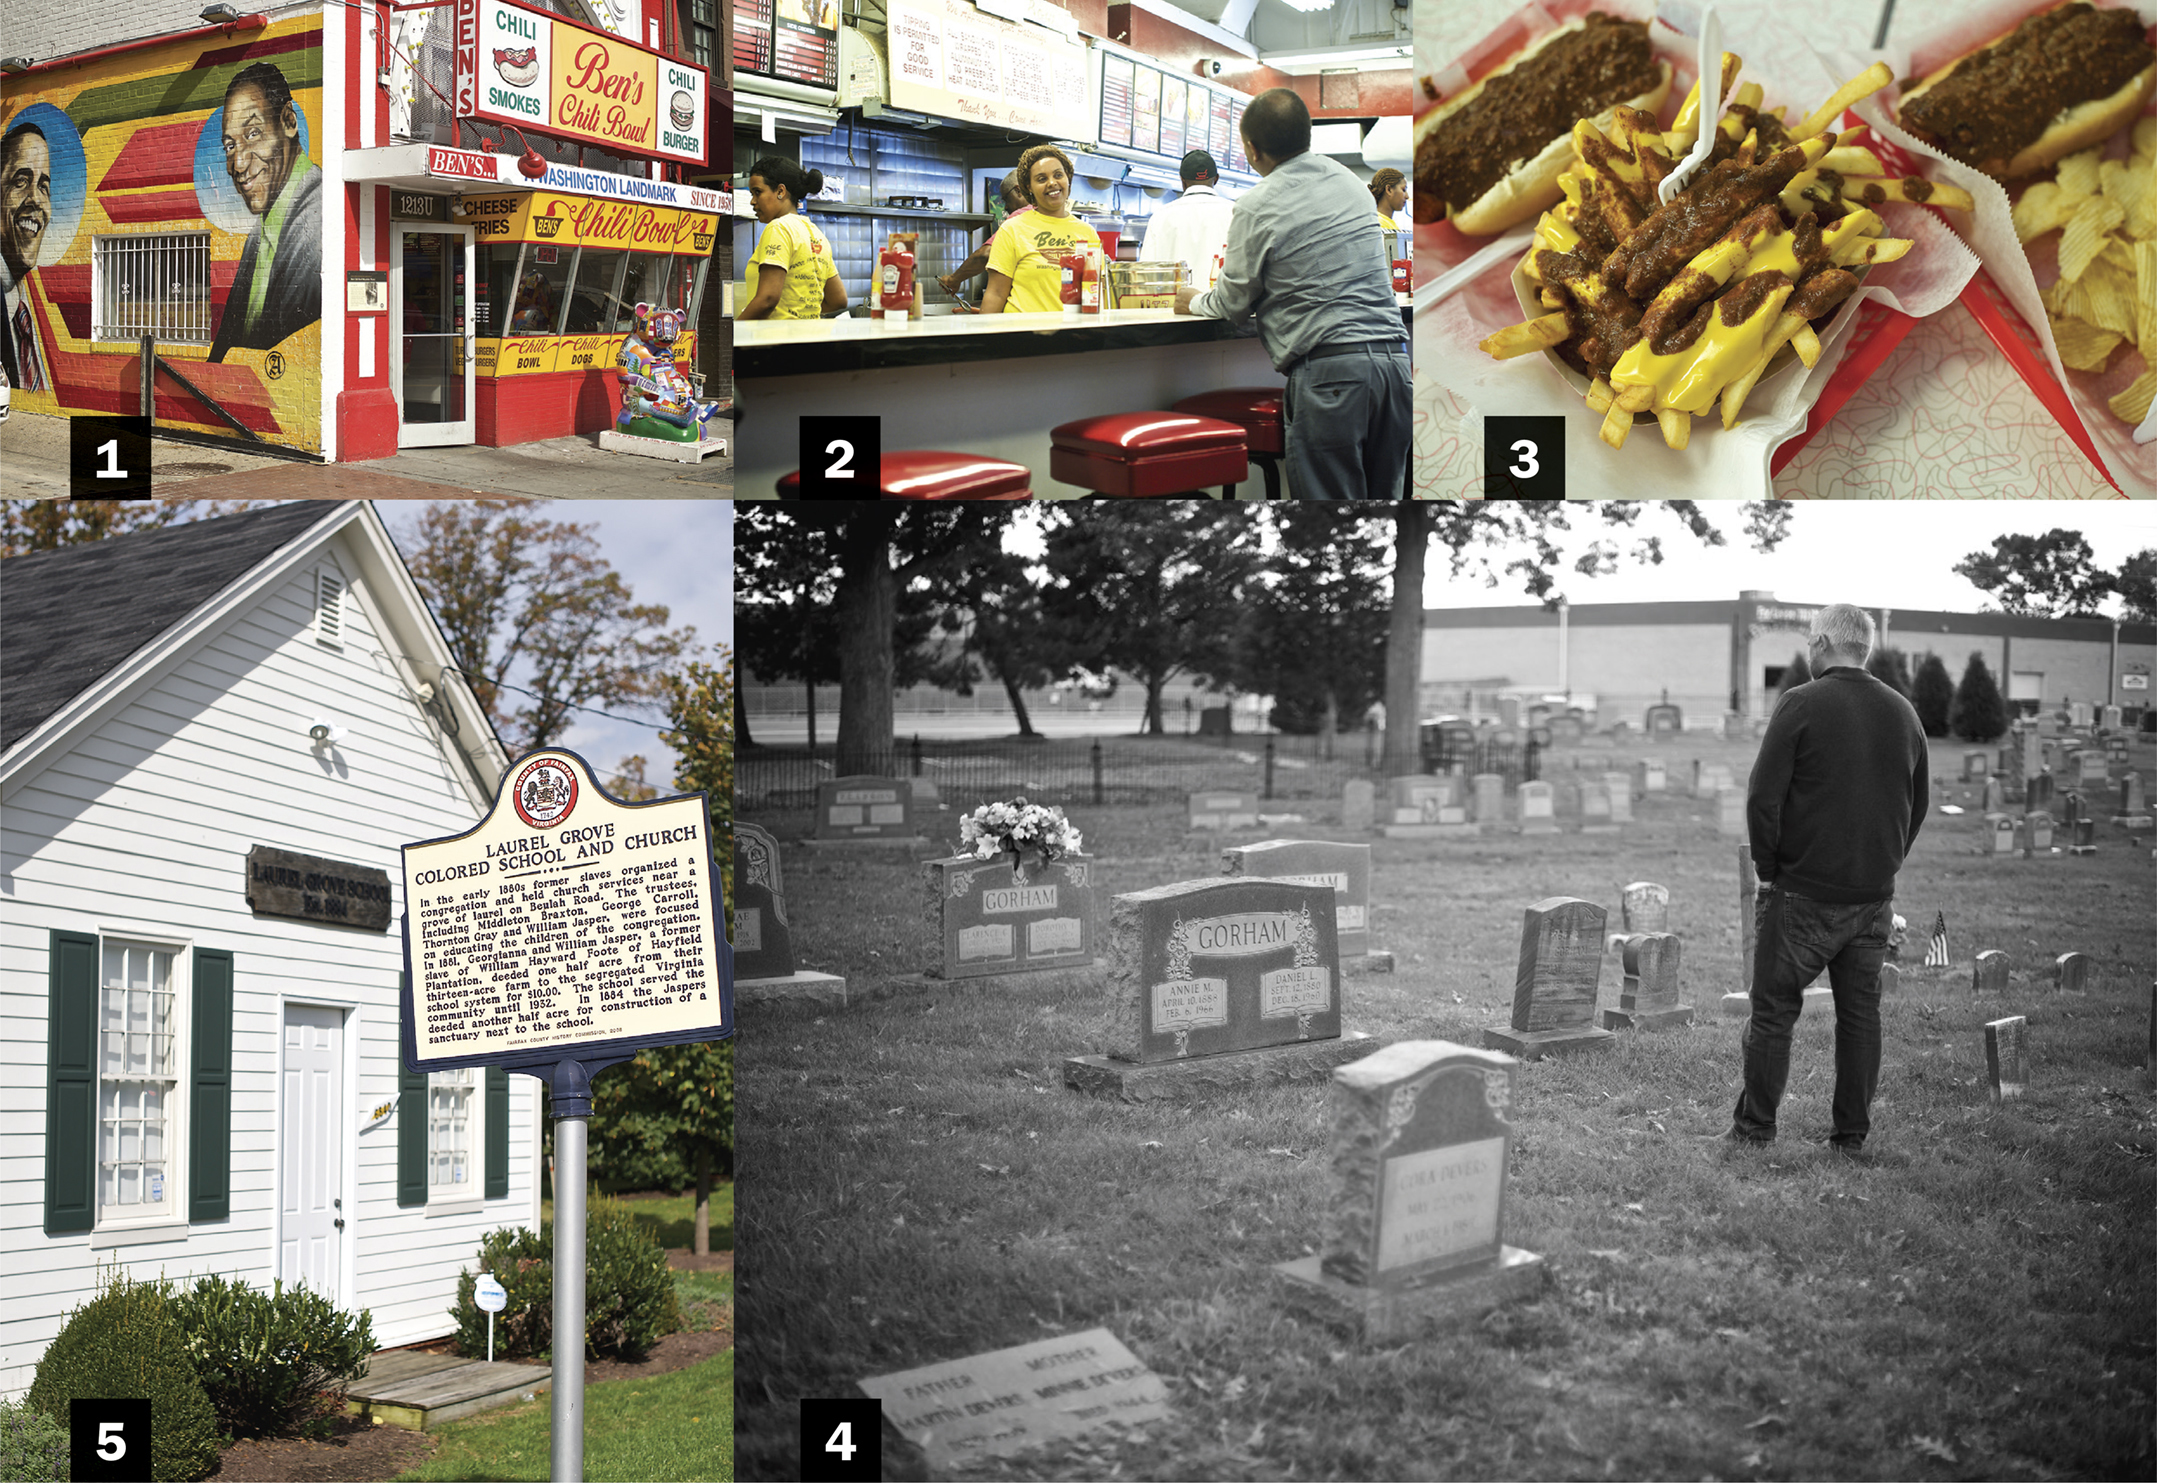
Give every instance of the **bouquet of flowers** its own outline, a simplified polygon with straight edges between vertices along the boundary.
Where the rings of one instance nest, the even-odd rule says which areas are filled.
[[[962,847],[983,860],[1008,852],[1022,869],[1031,854],[1044,864],[1082,849],[1082,837],[1059,808],[1031,804],[1021,796],[1008,802],[987,803],[960,818]]]

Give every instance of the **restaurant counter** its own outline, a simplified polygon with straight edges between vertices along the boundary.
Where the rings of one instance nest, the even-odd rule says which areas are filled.
[[[934,315],[917,320],[838,319],[736,322],[734,333],[737,498],[770,498],[780,477],[800,466],[799,419],[803,416],[879,416],[883,450],[929,449],[973,453],[1026,464],[1037,498],[1073,497],[1089,492],[1049,478],[1050,429],[1083,416],[1166,409],[1184,397],[1232,387],[1283,385],[1254,331],[1235,332],[1224,321],[1176,314],[1170,309],[1130,309],[1070,320],[1058,314]],[[1255,468],[1238,495],[1260,499],[1264,485]]]

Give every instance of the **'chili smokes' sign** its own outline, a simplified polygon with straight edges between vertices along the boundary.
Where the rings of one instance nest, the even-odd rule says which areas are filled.
[[[516,125],[603,146],[618,153],[705,163],[708,77],[702,68],[510,0],[456,0],[455,80],[458,115]]]
[[[581,756],[552,748],[514,762],[487,818],[465,835],[403,846],[406,979],[402,1020],[405,1062],[413,1071],[578,1058],[580,1053],[723,1039],[733,1033],[729,952],[717,928],[717,890],[709,822],[703,794],[625,804],[603,791]]]

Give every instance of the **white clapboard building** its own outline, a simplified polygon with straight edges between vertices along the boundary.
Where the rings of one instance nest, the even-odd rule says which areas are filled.
[[[539,1098],[532,1078],[474,1071],[412,1077],[400,1066],[400,844],[463,832],[484,815],[507,760],[379,517],[367,503],[299,502],[0,562],[0,1283],[0,1398],[22,1395],[47,1344],[114,1262],[141,1276],[237,1275],[258,1286],[306,1281],[349,1310],[369,1309],[378,1345],[396,1346],[449,1333],[457,1276],[489,1229],[539,1221]]]

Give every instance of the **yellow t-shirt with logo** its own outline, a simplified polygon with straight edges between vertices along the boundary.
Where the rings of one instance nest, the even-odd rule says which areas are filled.
[[[762,265],[780,266],[787,272],[785,286],[770,319],[815,319],[821,316],[825,282],[837,272],[829,243],[820,229],[797,211],[769,223],[747,261],[745,304],[755,297]]]
[[[1389,262],[1407,255],[1401,250],[1400,231],[1394,219],[1382,212],[1376,212],[1376,223],[1383,236],[1385,247],[1385,255]]]
[[[1061,256],[1077,247],[1101,248],[1100,237],[1089,224],[1074,217],[1054,217],[1037,210],[1008,219],[995,236],[989,260],[989,270],[1006,274],[1013,282],[1004,312],[1057,313],[1061,308]]]

